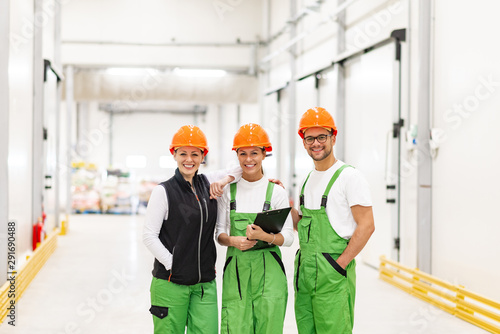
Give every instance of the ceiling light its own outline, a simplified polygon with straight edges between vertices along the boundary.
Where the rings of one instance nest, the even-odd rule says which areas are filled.
[[[149,75],[153,75],[158,73],[158,70],[150,68],[136,68],[124,67],[122,68],[116,67],[114,68],[108,68],[106,69],[106,73],[112,75],[144,75],[148,74]]]
[[[176,68],[173,70],[173,74],[184,77],[222,77],[226,75],[228,73],[224,70],[216,69],[186,69]]]

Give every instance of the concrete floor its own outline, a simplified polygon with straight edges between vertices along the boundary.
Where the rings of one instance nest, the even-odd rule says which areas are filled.
[[[153,257],[141,242],[143,216],[79,215],[70,217],[69,234],[59,237],[57,249],[27,290],[17,305],[16,328],[5,323],[0,325],[0,333],[43,334],[62,334],[77,333],[87,334],[153,333],[151,316],[148,310],[150,306],[149,289]],[[354,334],[383,334],[444,333],[465,334],[486,333],[485,331],[438,309],[378,279],[378,272],[372,268],[357,262],[357,287],[356,316]],[[293,310],[293,291],[292,287],[293,257],[298,246],[296,241],[293,246],[282,250],[289,283],[289,298],[284,333],[289,334],[297,333]],[[217,267],[217,273],[222,273],[225,251],[221,247]],[[219,297],[221,292],[221,281],[218,279]]]

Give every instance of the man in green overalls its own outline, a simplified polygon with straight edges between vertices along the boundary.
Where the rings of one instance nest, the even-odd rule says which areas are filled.
[[[352,333],[354,318],[355,280],[355,257],[363,248],[374,231],[374,222],[369,188],[365,179],[356,169],[336,159],[333,152],[337,131],[333,118],[325,109],[317,107],[308,110],[302,117],[299,127],[299,134],[303,140],[304,147],[314,161],[315,169],[309,173],[301,188],[300,201],[300,211],[294,213],[294,227],[298,230],[300,247],[295,259],[295,275],[294,280],[296,321],[299,334],[320,333],[333,333],[337,334]]]

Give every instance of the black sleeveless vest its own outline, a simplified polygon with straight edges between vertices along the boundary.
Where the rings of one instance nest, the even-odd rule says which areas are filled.
[[[155,258],[153,276],[162,279],[169,280],[177,284],[188,285],[212,281],[215,277],[216,250],[214,240],[214,232],[217,216],[217,203],[215,199],[210,200],[209,188],[210,184],[205,175],[196,173],[192,180],[197,194],[192,191],[190,184],[185,180],[177,169],[174,176],[161,184],[165,189],[167,195],[169,212],[168,219],[164,220],[159,236],[161,242],[173,256],[172,267],[169,271]]]

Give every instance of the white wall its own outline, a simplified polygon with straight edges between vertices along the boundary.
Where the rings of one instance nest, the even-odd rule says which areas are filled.
[[[286,27],[286,22],[290,16],[290,1],[286,0],[280,0],[278,1],[271,1],[270,12],[267,14],[271,16],[270,25],[270,31],[271,37],[275,36],[276,38],[268,47],[269,55],[275,52],[289,40],[289,33],[286,32],[279,36],[276,35]],[[272,70],[268,73],[269,87],[267,88],[274,88],[282,86],[290,79],[289,53],[284,52],[270,61],[262,64],[266,69],[269,65]],[[262,54],[260,59],[268,55],[267,53]]]
[[[16,37],[16,42],[11,43],[10,50],[9,79],[10,92],[9,133],[9,219],[18,221],[16,247],[19,264],[23,263],[27,255],[31,252],[32,244],[32,219],[32,172],[33,108],[33,52],[32,36],[28,33],[32,27],[26,22],[33,21],[34,6],[32,1],[11,1],[11,34]]]
[[[346,48],[347,52],[356,51],[376,42],[387,38],[393,30],[401,28],[407,27],[408,23],[408,7],[409,1],[401,0],[364,0],[356,2],[346,10]]]
[[[94,41],[121,41],[151,43],[170,42],[173,37],[178,43],[207,41],[207,36],[211,36],[215,42],[222,42],[235,41],[235,36],[243,41],[254,39],[260,33],[261,21],[261,2],[254,1],[250,2],[242,1],[238,3],[227,1],[228,7],[216,7],[217,3],[210,1],[195,0],[188,3],[171,0],[147,0],[141,3],[131,0],[109,0],[104,2],[96,0],[75,0],[64,3],[63,40]],[[80,29],[83,25],[87,29]],[[206,36],[200,36],[201,32]]]
[[[54,0],[40,1],[41,11],[35,16],[35,1],[10,1],[10,47],[2,50],[9,53],[8,77],[10,105],[8,111],[9,116],[8,165],[8,194],[9,200],[8,219],[17,221],[17,232],[16,245],[18,266],[22,265],[32,250],[32,226],[41,212],[41,199],[43,194],[48,215],[45,227],[48,234],[56,224],[53,214],[55,202],[54,193],[44,191],[44,173],[53,174],[56,168],[55,155],[55,114],[58,112],[55,107],[56,92],[55,87],[55,76],[51,77],[45,88],[48,88],[43,96],[42,70],[34,74],[36,60],[38,69],[43,68],[43,57],[53,60],[55,53]],[[49,130],[49,140],[41,143],[43,126]],[[34,91],[35,79],[40,90]],[[40,150],[35,153],[34,145]],[[38,99],[35,104],[35,93]],[[35,113],[39,113],[35,119]]]
[[[56,14],[54,9],[56,0],[44,0],[42,8],[42,14],[39,19],[40,23],[43,33],[43,39],[42,52],[43,58],[48,60],[54,63],[55,49],[55,42],[54,38],[55,34],[55,18]],[[61,2],[60,0],[57,1]]]
[[[500,162],[498,153],[500,117],[500,48],[496,42],[496,33],[500,28],[496,15],[500,9],[499,3],[484,0],[473,2],[439,1],[435,3],[434,53],[434,80],[433,127],[442,129],[441,144],[433,165],[433,258],[432,269],[435,275],[460,284],[500,301],[500,288],[497,283],[500,278],[500,273],[498,269],[500,224],[496,208],[500,199],[500,178],[497,167]],[[471,20],[471,24],[463,25],[464,18]],[[473,17],[472,12],[481,14]]]
[[[9,219],[8,214],[9,205],[8,188],[9,184],[8,179],[8,157],[9,121],[9,78],[8,74],[9,58],[9,52],[2,52],[0,55],[0,108],[4,111],[0,113],[0,243],[3,245],[8,245],[8,223]],[[0,3],[0,45],[3,50],[9,50],[10,17],[10,1]],[[0,251],[0,272],[8,272],[7,251],[7,247],[3,247],[4,249]],[[6,275],[0,276],[0,286],[6,281]]]

